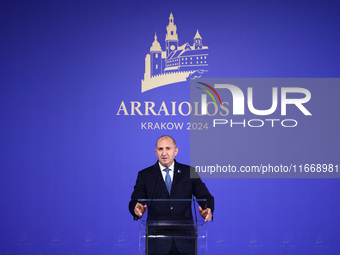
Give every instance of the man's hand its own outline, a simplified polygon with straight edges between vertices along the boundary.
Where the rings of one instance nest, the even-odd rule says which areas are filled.
[[[199,205],[199,212],[203,219],[204,217],[205,221],[205,222],[209,222],[212,218],[212,213],[210,208],[208,208],[203,210]]]
[[[134,212],[138,217],[142,217],[145,212],[146,212],[147,207],[145,204],[144,206],[141,204],[137,202],[137,204],[135,206]]]

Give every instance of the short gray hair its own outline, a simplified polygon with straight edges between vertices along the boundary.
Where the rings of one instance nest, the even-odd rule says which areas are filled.
[[[156,148],[157,146],[157,142],[161,139],[166,138],[170,138],[173,142],[175,145],[175,147],[177,147],[176,143],[173,137],[172,137],[168,135],[163,135],[157,139],[156,144]]]

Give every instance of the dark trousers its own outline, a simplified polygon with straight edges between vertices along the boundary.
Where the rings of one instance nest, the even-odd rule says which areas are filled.
[[[165,254],[161,254],[164,255],[195,255],[195,251],[187,253],[183,253],[179,252],[175,244],[174,240],[172,240],[171,248],[169,253]],[[155,254],[151,253],[153,254],[150,253],[149,255],[158,255],[160,254]]]

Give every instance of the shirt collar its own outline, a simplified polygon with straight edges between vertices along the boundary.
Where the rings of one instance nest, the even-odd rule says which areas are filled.
[[[158,162],[161,172],[162,171],[167,168],[165,167]],[[174,171],[174,161],[170,167],[167,167],[172,171]]]

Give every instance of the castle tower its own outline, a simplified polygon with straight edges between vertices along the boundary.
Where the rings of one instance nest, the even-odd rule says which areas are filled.
[[[151,47],[150,48],[150,76],[158,75],[162,73],[162,50],[160,45],[158,41],[157,40],[157,35],[155,34],[154,38],[154,42],[153,42]]]
[[[150,65],[151,67],[150,60],[150,54],[147,54],[145,58],[145,67],[144,80],[150,79],[151,78],[151,74]]]
[[[198,29],[194,38],[194,48],[197,49],[202,49],[203,45],[202,41],[202,37],[200,35]]]
[[[177,27],[174,23],[174,18],[172,12],[169,17],[169,23],[167,27],[166,28],[167,32],[165,41],[166,43],[166,56],[168,57],[171,52],[177,50],[178,48],[178,42]]]

